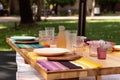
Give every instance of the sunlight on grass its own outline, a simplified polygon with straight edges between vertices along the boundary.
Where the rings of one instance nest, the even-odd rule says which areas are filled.
[[[4,29],[8,27],[6,26],[0,25],[0,29]]]
[[[0,50],[5,51],[12,51],[14,49],[10,49],[0,48]]]
[[[45,21],[41,23],[48,24],[59,23],[59,24],[62,23],[76,23],[77,21],[78,20],[73,20],[63,21],[65,20],[61,21],[62,20],[58,21],[46,21],[45,23]]]
[[[120,22],[120,20],[86,20],[89,22],[94,22],[92,23],[96,22],[100,22],[98,23],[103,22]]]

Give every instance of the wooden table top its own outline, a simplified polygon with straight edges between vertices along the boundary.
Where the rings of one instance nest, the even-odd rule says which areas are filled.
[[[104,60],[97,59],[96,57],[85,56],[85,58],[86,58],[93,61],[98,63],[101,64],[102,64],[102,68],[98,68],[86,69],[79,69],[64,71],[46,71],[39,66],[38,65],[37,63],[33,63],[33,61],[28,58],[26,54],[26,53],[31,52],[34,50],[30,48],[28,49],[22,49],[18,48],[15,44],[11,42],[9,38],[6,38],[6,42],[17,52],[24,58],[24,60],[34,68],[47,80],[59,79],[70,78],[82,77],[91,76],[95,76],[97,77],[96,80],[100,80],[102,79],[98,76],[104,75],[115,74],[120,74],[120,51],[118,51],[107,54],[107,58]]]

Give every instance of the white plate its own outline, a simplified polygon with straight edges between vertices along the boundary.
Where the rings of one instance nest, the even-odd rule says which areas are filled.
[[[35,40],[37,38],[30,36],[14,36],[12,37],[11,38],[11,39],[18,40]]]
[[[69,50],[64,48],[38,48],[40,49],[35,49],[32,51],[38,54],[44,56],[57,56],[62,55],[68,52],[69,52]]]
[[[120,45],[114,45],[114,49],[116,50],[120,50]]]

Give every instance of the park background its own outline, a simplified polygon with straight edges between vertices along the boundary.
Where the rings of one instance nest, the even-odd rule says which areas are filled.
[[[16,35],[28,35],[38,37],[38,32],[40,29],[44,29],[46,27],[55,27],[56,36],[58,32],[58,27],[59,25],[63,25],[67,28],[66,29],[72,30],[70,29],[77,29],[78,23],[79,5],[79,0],[67,0],[63,1],[57,0],[17,0],[0,0],[3,4],[5,10],[8,10],[8,13],[3,14],[0,18],[0,43],[0,50],[4,51],[7,50],[13,50],[7,44],[5,40],[8,36],[9,37]],[[119,13],[120,9],[120,1],[118,0],[85,0],[87,4],[86,7],[86,25],[85,36],[90,39],[94,39],[96,40],[103,39],[103,40],[115,42],[117,44],[119,44],[120,42],[120,38],[118,34],[120,33],[119,29],[120,23],[119,17],[120,15]],[[37,18],[39,19],[35,20],[33,18],[31,8],[33,2],[36,2],[40,9],[38,11]],[[54,14],[50,11],[54,9],[55,11],[55,13]]]

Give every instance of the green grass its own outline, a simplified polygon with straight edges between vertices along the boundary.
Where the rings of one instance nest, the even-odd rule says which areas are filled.
[[[114,13],[110,11],[111,12],[101,13],[101,16],[120,16],[120,12],[118,12]]]
[[[27,28],[29,27],[18,29],[20,30],[16,30],[14,26],[14,23],[0,23],[0,50],[12,50],[10,46],[6,43],[5,39],[7,38],[5,37],[10,37],[16,35],[26,35],[38,37],[38,31],[45,28],[46,27],[55,27],[55,32],[57,36],[58,30],[58,26],[61,25],[65,25],[63,26],[67,27],[65,28],[70,30],[77,29],[77,22],[78,24],[77,20],[71,20],[73,21],[67,20],[69,21],[65,20],[64,21],[62,20],[60,21],[49,21],[37,22],[38,27],[31,27]],[[97,40],[102,39],[108,41],[112,41],[116,43],[116,44],[120,44],[120,36],[119,38],[120,32],[120,20],[87,20],[86,29],[86,37],[90,39],[95,39]]]

